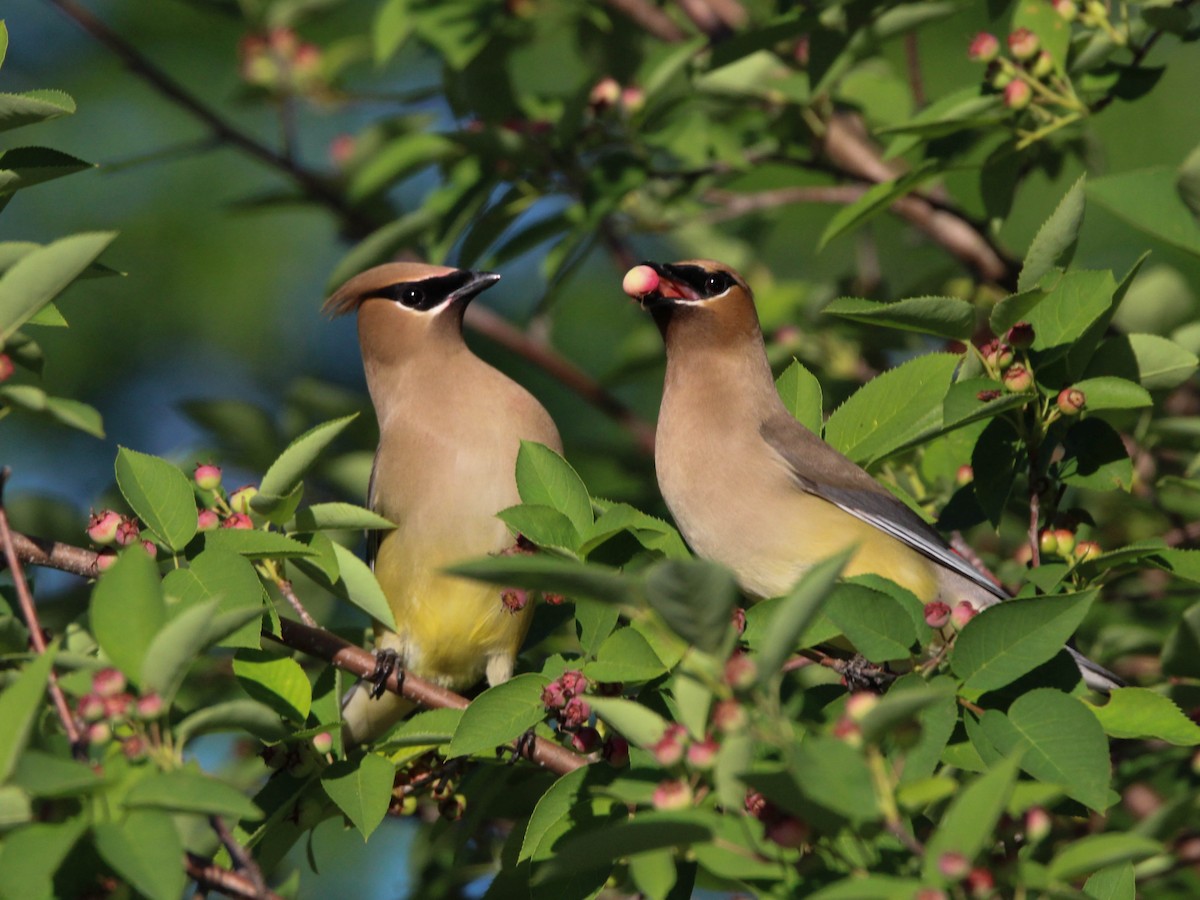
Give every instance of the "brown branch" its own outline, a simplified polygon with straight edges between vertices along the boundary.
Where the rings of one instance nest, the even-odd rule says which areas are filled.
[[[253,887],[255,900],[265,900],[271,895],[261,870],[256,862],[243,846],[238,841],[220,816],[211,814],[208,821],[232,860],[248,879]]]
[[[230,897],[240,900],[282,900],[281,896],[265,888],[260,891],[250,879],[209,862],[194,854],[188,853],[185,859],[185,868],[188,876],[198,883],[205,893],[210,889],[218,891]]]
[[[856,185],[828,185],[824,186],[793,186],[748,193],[741,193],[720,189],[710,189],[701,198],[720,207],[702,217],[705,222],[714,223],[761,211],[798,203],[816,203],[842,205],[852,203],[861,197],[867,187]]]
[[[926,97],[920,62],[919,40],[917,32],[910,32],[905,35],[904,44],[908,79],[915,106],[920,109],[926,105]]]
[[[377,659],[373,654],[325,630],[309,627],[287,619],[281,619],[281,634],[277,637],[266,635],[290,647],[323,659],[338,668],[364,679],[373,675],[377,667]],[[391,672],[385,684],[385,689],[428,708],[440,708],[465,709],[470,702],[460,695],[408,673]],[[519,749],[521,754],[536,764],[559,774],[564,774],[588,764],[586,758],[538,736],[531,741],[523,741]]]
[[[623,14],[655,37],[667,42],[676,42],[684,40],[687,36],[681,27],[664,12],[647,0],[606,0],[609,6]]]
[[[55,569],[88,578],[95,578],[98,573],[96,567],[97,552],[66,544],[30,537],[19,532],[11,532],[12,541],[18,558],[26,564]]]
[[[981,231],[968,222],[961,214],[936,205],[927,199],[911,195],[896,200],[892,205],[892,210],[922,231],[984,280],[1015,288],[1018,267],[1016,263],[1006,259]],[[836,115],[827,122],[820,149],[838,168],[855,177],[876,183],[893,180],[900,171],[887,163],[858,126],[857,120],[846,115]]]
[[[235,146],[249,155],[284,173],[293,180],[306,196],[323,204],[340,216],[350,232],[360,238],[375,230],[380,224],[350,204],[342,193],[312,172],[230,124],[147,58],[136,48],[75,0],[48,0],[86,32],[116,55],[124,65],[171,102],[181,107],[206,126],[216,139]]]
[[[274,581],[280,592],[300,617],[303,623],[311,627],[317,627],[317,623],[309,613],[300,600],[294,590],[292,583],[286,579],[280,577]]]
[[[544,343],[526,334],[496,313],[478,304],[473,304],[467,308],[465,321],[474,331],[487,337],[542,369],[559,382],[615,421],[631,434],[636,444],[647,453],[654,453],[654,426],[639,417],[591,376]]]
[[[375,673],[378,662],[373,654],[327,631],[287,619],[281,619],[281,635],[266,635],[285,645],[325,660],[336,667],[365,679]],[[386,689],[426,707],[464,709],[470,702],[462,696],[409,673],[404,673],[402,685],[396,671],[386,681]],[[28,563],[76,573],[80,560],[90,558],[93,571],[97,553],[86,549],[31,539],[14,533],[16,547],[34,548],[35,552],[29,557],[22,557],[19,548],[15,554]],[[522,742],[521,753],[532,762],[557,773],[564,774],[587,764],[587,759],[565,748],[536,736],[532,741]],[[55,562],[69,561],[66,566]]]
[[[4,488],[11,471],[7,466],[0,470],[0,538],[6,563],[11,573],[19,604],[34,649],[39,655],[47,653],[47,644],[28,583],[25,578],[13,533],[10,528],[3,502]],[[84,752],[82,737],[58,681],[56,672],[51,668],[47,681],[47,687],[59,718],[76,756],[82,756]]]

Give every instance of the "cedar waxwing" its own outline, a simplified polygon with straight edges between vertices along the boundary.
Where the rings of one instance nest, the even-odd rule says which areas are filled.
[[[951,605],[964,600],[981,609],[1007,598],[1007,594],[953,551],[938,532],[856,464],[824,442],[789,413],[776,390],[750,288],[736,272],[719,262],[696,260],[672,264],[645,263],[629,271],[622,287],[651,313],[666,343],[667,367],[656,436],[655,464],[661,493],[685,539],[697,554],[731,568],[744,591],[759,598],[783,595],[811,564],[857,543],[858,549],[843,573],[848,576],[871,573],[887,577],[915,594],[924,603],[939,599]],[[1069,648],[1090,688],[1105,691],[1122,684],[1116,677]]]
[[[529,392],[472,353],[463,340],[462,319],[469,300],[499,280],[499,275],[408,262],[382,265],[355,276],[329,298],[324,309],[334,315],[355,312],[366,379],[379,424],[380,438],[370,479],[368,506],[397,525],[394,530],[369,534],[368,556],[396,620],[396,633],[376,625],[376,651],[393,651],[405,671],[453,690],[467,689],[485,675],[492,686],[509,679],[533,612],[532,603],[515,612],[504,606],[497,588],[444,574],[442,569],[459,561],[504,551],[515,541],[496,513],[520,502],[515,480],[515,464],[521,440],[537,441],[560,452],[562,443],[550,415]],[[411,703],[389,692],[373,698],[372,684],[361,682],[348,694],[342,709],[347,737],[357,743],[379,736],[413,707]]]

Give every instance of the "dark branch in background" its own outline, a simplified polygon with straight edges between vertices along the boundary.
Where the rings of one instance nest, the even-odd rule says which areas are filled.
[[[676,22],[660,9],[648,0],[607,0],[608,5],[625,15],[649,33],[666,42],[676,42],[684,39],[688,36]]]
[[[287,619],[281,619],[281,634],[277,636],[268,634],[264,635],[285,645],[325,660],[336,667],[362,678],[369,678],[377,670],[377,659],[373,654],[327,631]],[[55,568],[76,573],[90,557],[90,569],[94,575],[96,553],[82,548],[36,540],[20,534],[13,534],[17,557],[27,563]],[[466,708],[470,703],[465,697],[405,672],[402,685],[394,671],[386,683],[386,689],[428,708]],[[538,765],[561,775],[588,764],[588,759],[549,741],[536,737],[531,741],[523,741],[518,749],[521,755]],[[29,555],[23,555],[20,548],[30,549]],[[66,565],[58,565],[53,560],[67,561]]]
[[[11,572],[21,613],[30,634],[30,641],[38,655],[46,653],[47,643],[37,613],[33,598],[25,578],[13,533],[10,528],[3,502],[4,488],[11,471],[7,466],[0,470],[0,541],[7,566]],[[80,758],[84,753],[81,735],[59,683],[56,674],[51,668],[47,686],[58,715],[71,744],[74,755]]]
[[[916,31],[911,31],[905,35],[904,44],[908,78],[915,106],[919,110],[926,105],[926,97],[920,63],[919,39]]]
[[[128,69],[165,97],[199,120],[210,130],[214,141],[227,143],[289,176],[312,201],[322,204],[339,216],[349,237],[363,238],[384,224],[352,206],[338,189],[285,154],[279,153],[229,124],[214,111],[193,96],[128,42],[74,0],[49,0],[89,34],[118,56]],[[652,426],[638,418],[635,413],[610,394],[593,378],[566,360],[546,342],[532,338],[496,316],[476,316],[468,316],[467,324],[504,347],[544,370],[630,432],[636,444],[643,449],[652,450]],[[87,576],[96,573],[71,570]]]
[[[213,864],[194,854],[188,853],[185,860],[185,868],[189,877],[196,881],[203,891],[216,890],[238,900],[284,900],[281,896],[264,888],[260,891],[252,881],[248,878]]]
[[[740,193],[715,188],[706,192],[701,198],[719,207],[703,217],[703,222],[716,223],[756,212],[799,203],[815,203],[845,205],[860,199],[867,187],[854,185],[828,185],[824,186],[793,186],[748,193]]]
[[[210,824],[233,861],[254,887],[254,898],[265,898],[271,896],[260,868],[244,847],[239,843],[222,818],[217,815],[212,815],[208,817]]]

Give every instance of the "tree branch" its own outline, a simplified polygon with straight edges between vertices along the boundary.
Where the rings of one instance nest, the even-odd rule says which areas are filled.
[[[205,890],[210,889],[219,891],[227,896],[241,900],[284,900],[281,896],[267,889],[260,891],[250,879],[209,862],[194,854],[188,853],[185,859],[185,867],[187,874]]]
[[[649,33],[666,42],[677,42],[685,39],[687,35],[679,25],[665,13],[647,0],[606,0],[609,6],[625,15]]]
[[[237,840],[220,815],[210,815],[208,821],[233,861],[242,871],[253,887],[255,900],[265,900],[271,895],[261,870],[256,862],[243,846]]]
[[[287,619],[281,619],[281,635],[263,635],[285,645],[325,660],[336,667],[362,678],[368,678],[376,672],[377,660],[373,654],[327,631]],[[80,564],[89,558],[91,570],[94,574],[96,552],[54,542],[38,541],[14,532],[15,555],[27,563],[78,573],[76,569],[88,567]],[[465,697],[405,672],[402,685],[396,671],[386,681],[385,689],[426,707],[464,709],[470,704]],[[589,763],[587,759],[557,744],[535,736],[532,741],[522,741],[517,749],[530,761],[551,771],[564,774]],[[33,550],[28,556],[22,556],[22,547]],[[58,565],[55,561],[66,561],[67,565]]]
[[[3,491],[11,470],[5,466],[0,472],[0,540],[7,565],[11,572],[19,604],[34,650],[40,655],[46,652],[47,644],[28,583],[25,578],[13,533],[10,528],[3,502]],[[64,694],[58,683],[56,671],[50,668],[47,687],[61,723],[76,756],[80,756],[84,753],[82,738]]]

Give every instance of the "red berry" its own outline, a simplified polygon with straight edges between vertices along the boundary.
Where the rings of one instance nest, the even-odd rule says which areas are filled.
[[[951,614],[951,609],[948,604],[938,601],[934,601],[924,605],[924,617],[926,624],[935,629],[940,629],[949,623]]]
[[[136,715],[139,719],[146,720],[155,719],[162,715],[164,708],[164,704],[161,697],[156,693],[152,692],[137,698],[135,706]]]
[[[1032,344],[1035,338],[1035,333],[1033,327],[1027,322],[1021,321],[1013,325],[1008,331],[1005,336],[1006,342],[1015,349],[1020,350],[1028,349]]]
[[[1078,415],[1086,405],[1086,394],[1077,388],[1071,387],[1062,390],[1058,395],[1056,402],[1058,408],[1063,415],[1068,416]]]
[[[997,58],[1000,51],[999,40],[992,34],[985,32],[979,32],[972,40],[968,48],[968,58],[973,61],[987,63]]]
[[[848,716],[842,716],[835,724],[833,730],[833,736],[853,747],[859,747],[863,744],[861,728],[858,723]]]
[[[994,877],[990,871],[982,868],[976,868],[971,870],[966,880],[967,887],[973,897],[988,897],[994,889],[995,885]]]
[[[568,670],[562,674],[559,679],[567,696],[572,697],[582,694],[587,690],[589,683],[587,678],[579,670]]]
[[[1004,86],[1003,93],[1003,102],[1006,107],[1015,111],[1022,110],[1029,106],[1032,100],[1032,89],[1025,81],[1018,79],[1013,79]]]
[[[964,486],[973,482],[974,478],[973,468],[969,465],[962,465],[956,470],[955,481],[958,486]]]
[[[718,743],[709,737],[704,740],[692,743],[687,750],[687,757],[689,765],[698,770],[706,770],[711,768],[715,761],[716,755],[719,749]]]
[[[197,486],[203,490],[210,491],[217,489],[221,483],[221,469],[213,464],[196,464],[194,471],[194,479]]]
[[[602,752],[602,756],[610,765],[619,768],[629,765],[629,744],[625,739],[619,736],[611,736],[605,742]]]
[[[590,718],[591,714],[590,705],[580,697],[572,697],[563,708],[561,720],[564,728],[571,729],[582,727]]]
[[[743,690],[752,686],[757,678],[757,665],[745,652],[737,651],[726,661],[724,675],[726,683],[736,690]]]
[[[589,726],[583,726],[574,733],[571,738],[571,745],[577,752],[584,753],[589,753],[596,749],[599,745],[601,740],[599,733],[596,729]]]
[[[504,607],[511,613],[516,613],[522,610],[527,606],[529,597],[527,591],[523,589],[513,588],[507,588],[501,592],[501,601]]]
[[[961,852],[952,851],[944,853],[938,857],[937,866],[941,875],[949,880],[958,881],[964,878],[970,870],[970,862]]]
[[[221,523],[221,527],[227,529],[250,530],[254,528],[253,523],[249,516],[243,513],[234,513],[227,518]]]
[[[323,755],[328,754],[333,749],[333,738],[331,732],[323,731],[313,736],[311,741],[313,749],[316,753]]]
[[[158,549],[154,542],[149,540],[142,541],[142,546],[145,551],[150,557],[152,559],[157,559],[158,553]]]
[[[802,821],[790,816],[783,816],[768,824],[765,830],[765,837],[773,843],[786,848],[799,849],[808,843],[810,832],[808,827]]]
[[[92,679],[92,692],[98,696],[106,699],[120,695],[125,691],[127,684],[125,677],[120,671],[114,668],[105,668],[96,673]]]
[[[101,545],[112,544],[116,539],[118,530],[123,518],[113,510],[104,510],[91,516],[87,528],[87,533],[90,540],[95,543]]]
[[[556,680],[547,685],[542,691],[541,700],[543,704],[547,709],[552,711],[562,709],[566,704],[568,698],[564,690],[560,681]]]
[[[967,601],[960,601],[953,609],[951,615],[951,622],[955,629],[960,630],[973,618],[979,613],[973,604]]]
[[[1033,388],[1033,376],[1025,366],[1020,364],[1013,364],[1004,373],[1002,379],[1004,385],[1007,390],[1014,393],[1026,392]]]
[[[723,733],[728,734],[740,731],[748,724],[749,718],[743,706],[735,699],[724,699],[714,705],[712,715],[713,725]]]
[[[4,382],[13,374],[15,366],[9,355],[5,354],[0,354],[0,383]]]
[[[661,810],[680,810],[689,808],[693,801],[692,789],[686,782],[678,780],[668,780],[660,783],[654,790],[652,801],[654,808]]]
[[[1096,541],[1081,541],[1074,547],[1074,557],[1077,561],[1082,562],[1088,561],[1096,558],[1102,554],[1102,548]]]
[[[133,735],[122,741],[122,753],[131,761],[137,761],[143,759],[148,755],[149,747],[148,743],[144,738],[139,735]]]
[[[1026,28],[1019,28],[1008,35],[1007,41],[1009,49],[1014,58],[1022,61],[1030,59],[1040,50],[1040,43],[1036,34]]]
[[[118,525],[115,536],[115,543],[119,546],[124,547],[132,544],[140,539],[140,529],[136,521],[131,518],[122,518]]]
[[[198,530],[202,532],[210,531],[216,529],[220,524],[220,520],[218,515],[214,510],[208,509],[202,509],[198,511]]]
[[[117,560],[117,555],[115,551],[110,548],[104,548],[97,554],[96,563],[97,572],[103,572],[112,566]]]

